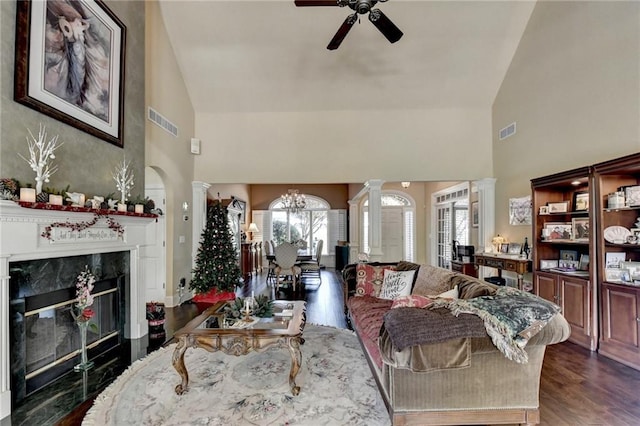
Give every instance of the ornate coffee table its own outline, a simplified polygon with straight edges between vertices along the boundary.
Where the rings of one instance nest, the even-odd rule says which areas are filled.
[[[280,312],[285,309],[292,311],[292,315],[285,317],[262,318],[257,322],[246,328],[232,328],[226,327],[223,311],[226,302],[219,302],[208,308],[201,314],[175,333],[175,337],[178,341],[172,357],[172,364],[183,380],[175,388],[175,392],[179,395],[187,391],[189,379],[187,369],[184,362],[184,354],[188,348],[202,348],[210,352],[222,351],[227,354],[236,356],[245,355],[252,351],[260,352],[267,348],[275,345],[288,348],[291,355],[291,367],[289,375],[289,382],[293,396],[299,395],[300,387],[296,385],[295,380],[301,366],[301,354],[300,345],[304,342],[302,335],[306,320],[306,301],[274,301],[274,312]]]

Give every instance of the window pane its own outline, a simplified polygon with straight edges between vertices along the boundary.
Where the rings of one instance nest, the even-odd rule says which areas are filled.
[[[272,236],[277,246],[287,240],[287,216],[286,212],[282,211],[272,211]]]

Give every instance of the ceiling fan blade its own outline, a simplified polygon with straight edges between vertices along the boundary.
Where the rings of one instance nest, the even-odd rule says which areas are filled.
[[[346,36],[357,20],[357,13],[348,16],[345,20],[332,39],[327,47],[328,50],[334,50],[338,48]]]
[[[339,6],[338,1],[336,0],[294,0],[295,6],[301,7],[316,6]]]
[[[402,31],[381,11],[378,9],[372,9],[369,15],[369,19],[388,40],[392,43],[397,42],[403,35]]]

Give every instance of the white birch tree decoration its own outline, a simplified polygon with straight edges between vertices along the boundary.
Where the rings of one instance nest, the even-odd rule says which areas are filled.
[[[129,170],[130,162],[127,163],[125,158],[122,163],[117,166],[112,178],[116,181],[116,186],[118,190],[121,194],[121,198],[120,203],[124,204],[126,200],[126,197],[131,196],[130,191],[133,186],[133,173]]]
[[[51,163],[55,156],[54,152],[62,143],[58,144],[58,136],[53,137],[47,141],[46,127],[40,123],[39,130],[37,139],[29,129],[29,136],[26,137],[30,154],[29,159],[20,154],[17,154],[27,162],[36,173],[36,194],[41,194],[43,183],[49,183],[51,175],[57,171],[58,166]]]

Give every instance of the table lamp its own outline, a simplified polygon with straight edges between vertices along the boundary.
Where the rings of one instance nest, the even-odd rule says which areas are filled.
[[[249,228],[248,226],[247,231],[249,234],[249,239],[251,240],[253,239],[253,235],[251,235],[255,232],[259,232],[259,230],[256,224],[254,223],[250,223]]]

